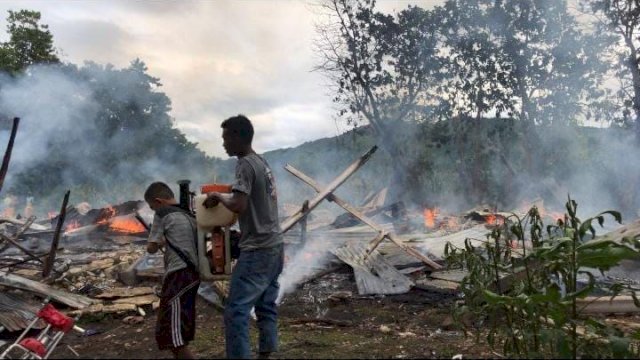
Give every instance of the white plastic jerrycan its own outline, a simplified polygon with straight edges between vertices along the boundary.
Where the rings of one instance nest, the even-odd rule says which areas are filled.
[[[207,250],[206,245],[206,234],[212,231],[214,227],[221,226],[231,226],[237,219],[237,215],[228,209],[221,203],[211,208],[206,208],[203,204],[209,192],[218,192],[231,195],[231,186],[219,184],[203,185],[201,189],[203,194],[195,196],[194,201],[196,216],[196,220],[198,228],[198,243],[199,271],[203,280],[209,280],[213,278],[209,261],[206,254]]]

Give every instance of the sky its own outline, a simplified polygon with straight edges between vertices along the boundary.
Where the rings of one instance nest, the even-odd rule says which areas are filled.
[[[320,61],[313,48],[318,13],[317,2],[311,0],[218,0],[200,1],[72,0],[0,1],[0,28],[6,28],[7,10],[29,9],[41,11],[43,24],[48,24],[61,60],[81,65],[88,60],[124,68],[136,57],[147,63],[149,74],[160,79],[163,91],[170,97],[175,124],[190,140],[199,144],[199,148],[210,155],[226,158],[220,139],[221,134],[220,123],[226,118],[241,113],[249,116],[255,127],[254,149],[260,153],[280,148],[294,147],[307,141],[339,135],[350,128],[336,117],[328,81],[323,74],[312,70]],[[378,0],[380,11],[391,12],[406,8],[410,3],[430,8],[437,0],[412,1],[400,0]]]

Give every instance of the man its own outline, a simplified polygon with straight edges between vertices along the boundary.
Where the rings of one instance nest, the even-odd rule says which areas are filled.
[[[259,358],[268,358],[271,353],[278,350],[276,301],[279,290],[278,278],[283,268],[284,253],[278,218],[277,197],[273,175],[267,162],[252,149],[253,127],[249,119],[242,114],[225,120],[221,126],[223,130],[223,145],[229,156],[236,156],[238,160],[231,194],[210,193],[205,201],[204,206],[214,206],[219,202],[239,215],[241,238],[239,243],[240,255],[234,268],[224,314],[226,349],[227,358],[251,358],[249,335],[249,320],[251,310],[254,306],[259,332]]]
[[[190,359],[195,358],[187,347],[188,343],[193,340],[195,332],[195,303],[200,282],[197,267],[196,228],[195,219],[181,208],[178,204],[171,189],[165,183],[155,182],[148,187],[144,195],[145,200],[155,213],[147,247],[148,253],[156,253],[165,244],[165,271],[160,298],[155,335],[159,350],[170,350],[175,358]]]

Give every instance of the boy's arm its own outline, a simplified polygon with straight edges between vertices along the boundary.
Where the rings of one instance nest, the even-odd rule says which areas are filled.
[[[147,244],[147,252],[153,254],[157,252],[161,247],[164,243],[164,238],[162,234],[162,219],[155,215],[154,216],[153,223],[151,227]]]

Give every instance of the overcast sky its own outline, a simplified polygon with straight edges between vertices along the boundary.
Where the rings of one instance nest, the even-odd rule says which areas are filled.
[[[335,120],[327,80],[319,73],[311,71],[318,61],[313,51],[314,29],[318,14],[313,1],[241,0],[217,1],[122,1],[110,0],[58,1],[52,0],[24,1],[0,1],[0,28],[5,29],[7,10],[31,9],[42,12],[42,23],[49,25],[63,61],[81,64],[86,60],[125,68],[134,58],[140,58],[147,64],[150,74],[161,79],[162,89],[171,99],[176,126],[208,154],[226,158],[220,140],[220,122],[230,116],[243,113],[253,120],[256,131],[254,148],[259,152],[298,145],[306,141],[339,134],[348,129],[348,125]],[[381,0],[378,7],[385,11],[402,10],[411,2],[429,7],[438,0],[411,1]]]

